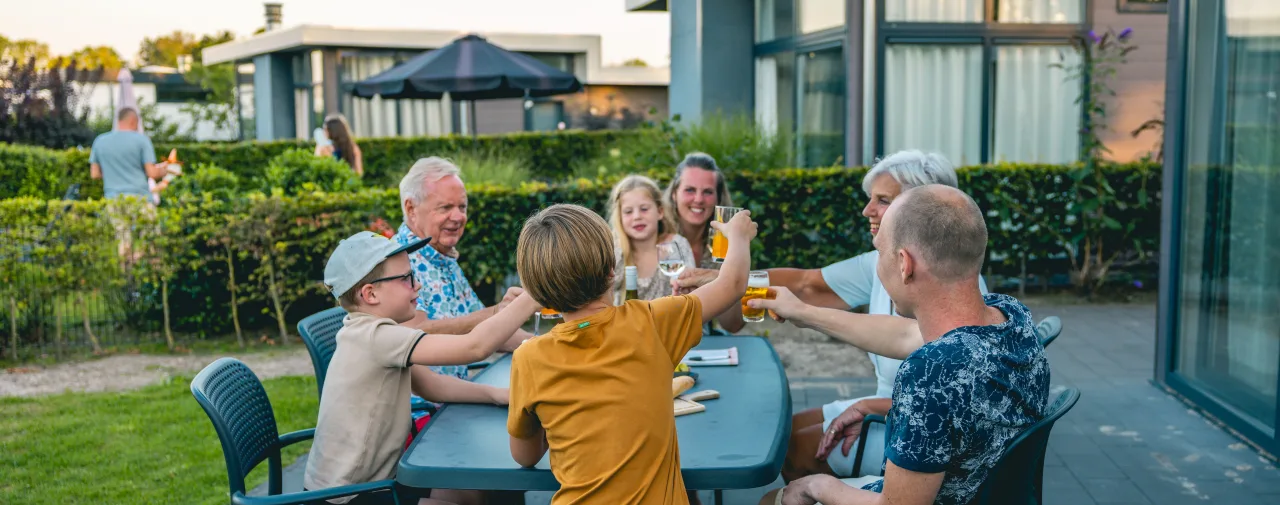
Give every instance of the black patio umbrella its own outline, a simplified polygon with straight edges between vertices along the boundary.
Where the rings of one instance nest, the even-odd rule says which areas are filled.
[[[388,70],[356,84],[354,90],[356,96],[367,98],[379,95],[386,99],[410,98],[415,99],[437,99],[447,92],[452,99],[469,101],[506,98],[541,97],[578,92],[584,88],[574,75],[552,67],[529,56],[504,49],[490,43],[482,37],[472,34],[455,40],[445,47],[426,52]]]

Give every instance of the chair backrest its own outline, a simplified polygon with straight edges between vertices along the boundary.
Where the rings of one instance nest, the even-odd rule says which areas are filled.
[[[233,358],[221,358],[204,368],[191,382],[191,392],[213,424],[220,441],[226,463],[231,494],[245,493],[245,476],[264,459],[271,459],[271,473],[269,478],[274,489],[280,481],[280,459],[278,430],[271,405],[261,382],[245,364]]]
[[[318,393],[322,394],[328,366],[336,349],[336,335],[343,325],[343,320],[348,312],[341,307],[335,307],[311,315],[298,322],[298,331],[310,354],[316,378]]]
[[[1053,342],[1061,333],[1063,325],[1059,317],[1055,316],[1050,316],[1045,318],[1037,325],[1036,329],[1037,335],[1043,348],[1047,348],[1049,344]]]
[[[1042,503],[1043,477],[1044,460],[1051,430],[1055,422],[1073,407],[1080,397],[1080,392],[1072,387],[1061,392],[1050,406],[1046,417],[1028,428],[1013,439],[976,494],[970,505],[991,504],[1001,504],[1038,505]]]

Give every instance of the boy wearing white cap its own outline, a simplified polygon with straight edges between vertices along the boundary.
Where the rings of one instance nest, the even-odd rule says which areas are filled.
[[[540,307],[525,293],[500,312],[463,336],[433,335],[399,324],[414,318],[418,292],[407,254],[425,246],[431,238],[404,245],[366,230],[341,241],[330,257],[324,272],[324,283],[348,313],[337,335],[337,346],[328,370],[313,443],[304,476],[304,489],[313,490],[393,478],[410,426],[410,391],[428,400],[446,403],[508,403],[508,390],[436,374],[423,365],[460,365],[486,359]],[[432,497],[455,502],[468,502],[482,498],[474,491],[433,490]],[[378,503],[392,498],[386,493],[331,500],[335,503]]]

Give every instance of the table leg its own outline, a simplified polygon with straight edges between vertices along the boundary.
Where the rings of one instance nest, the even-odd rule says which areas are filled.
[[[723,491],[718,489],[714,491],[714,505],[723,505]]]

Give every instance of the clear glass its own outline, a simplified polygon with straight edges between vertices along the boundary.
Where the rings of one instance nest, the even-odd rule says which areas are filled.
[[[996,21],[1001,22],[1012,23],[1068,24],[1081,22],[1083,11],[1082,4],[1083,0],[998,0],[997,5]]]
[[[917,149],[941,153],[958,166],[981,163],[982,47],[977,45],[935,45],[896,44],[887,46],[885,56],[884,145],[886,154],[905,149]]]
[[[845,9],[845,0],[796,0],[800,33],[811,33],[845,26],[846,22]]]
[[[1080,94],[1082,84],[1078,78],[1067,82],[1065,70],[1049,66],[1058,62],[1070,66],[1079,64],[1080,54],[1072,46],[1019,45],[997,47],[996,61],[992,160],[999,162],[1028,162],[1061,164],[1076,161],[1080,153],[1081,106],[1076,101]]]
[[[984,18],[984,0],[885,0],[885,17],[886,21],[973,23],[982,22]]]
[[[718,231],[712,228],[712,255],[714,263],[722,263],[727,254],[729,243],[728,238]],[[716,206],[714,218],[717,222],[723,223],[727,222],[743,208],[736,207]]]
[[[797,67],[802,79],[798,102],[797,149],[799,165],[807,167],[829,166],[843,161],[845,142],[845,124],[847,113],[845,94],[847,84],[845,76],[846,65],[841,46],[799,54]]]
[[[665,275],[673,279],[677,277],[684,271],[686,267],[684,259],[677,245],[673,242],[664,242],[657,245],[659,265],[658,266],[660,271]]]
[[[761,299],[768,298],[769,286],[769,276],[767,271],[762,270],[749,272],[748,286],[746,291],[741,299],[741,306],[744,322],[763,322],[765,315],[765,309],[755,309],[748,306],[748,301],[754,299]]]
[[[1189,14],[1186,79],[1185,132],[1182,172],[1183,185],[1180,281],[1174,303],[1178,304],[1176,371],[1213,396],[1275,433],[1278,376],[1280,372],[1280,253],[1280,96],[1280,53],[1275,49],[1280,41],[1260,1],[1193,2]]]

